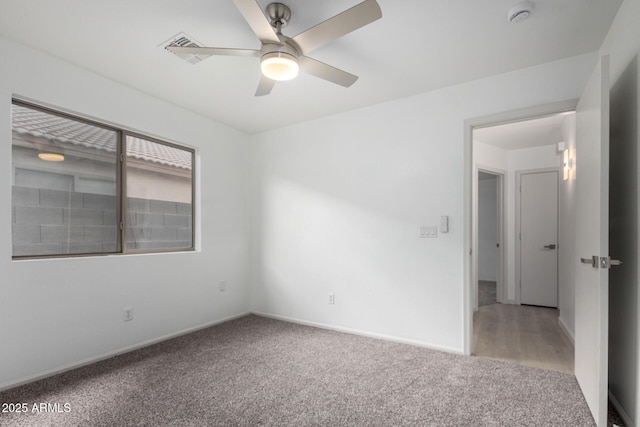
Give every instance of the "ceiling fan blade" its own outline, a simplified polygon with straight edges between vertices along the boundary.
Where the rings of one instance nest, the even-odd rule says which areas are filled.
[[[262,74],[258,87],[256,91],[255,96],[261,96],[268,95],[276,84],[276,81],[268,78],[263,75]]]
[[[270,43],[281,44],[281,41],[260,7],[256,0],[233,0],[236,6],[258,38],[264,43]]]
[[[379,19],[383,16],[381,10],[376,0],[367,0],[297,35],[293,39],[302,50],[305,55],[329,41],[336,39]]]
[[[329,65],[306,56],[300,56],[299,61],[300,71],[304,72],[345,87],[348,87],[357,81],[358,77],[352,74]]]
[[[218,55],[235,56],[256,57],[260,56],[260,50],[246,49],[223,48],[207,47],[198,47],[176,46],[167,46],[166,49],[175,54],[182,55]]]

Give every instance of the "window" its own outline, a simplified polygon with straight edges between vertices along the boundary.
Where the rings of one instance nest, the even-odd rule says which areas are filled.
[[[14,101],[12,108],[12,239],[13,258],[193,250],[194,151],[190,149],[25,103]]]
[[[126,249],[146,249],[179,248],[186,249],[193,247],[192,206],[193,170],[192,152],[131,135],[126,135],[126,194],[127,219],[126,238]]]

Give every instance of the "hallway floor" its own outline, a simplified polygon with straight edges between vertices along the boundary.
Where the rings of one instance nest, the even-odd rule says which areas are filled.
[[[474,315],[474,355],[494,359],[508,361],[524,365],[573,374],[574,370],[574,350],[571,342],[558,325],[558,310],[550,308],[504,304],[492,304],[479,307],[478,311]]]

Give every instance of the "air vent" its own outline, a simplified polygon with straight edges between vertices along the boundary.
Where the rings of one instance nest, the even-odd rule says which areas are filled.
[[[166,48],[170,46],[191,47],[203,47],[204,45],[196,41],[191,37],[184,33],[179,33],[165,42],[159,46],[167,52],[170,53]],[[208,55],[179,54],[178,54],[174,54],[178,57],[193,65],[199,62],[208,57]]]

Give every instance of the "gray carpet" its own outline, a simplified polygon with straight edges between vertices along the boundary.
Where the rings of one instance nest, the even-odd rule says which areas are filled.
[[[459,356],[401,344],[293,324],[255,316],[242,318],[1,393],[0,403],[26,402],[30,410],[25,414],[0,413],[0,425],[5,426],[206,426],[252,426],[261,425],[294,426],[504,426],[593,426],[593,421],[574,376],[480,358]],[[33,403],[57,403],[62,412],[31,413]]]

